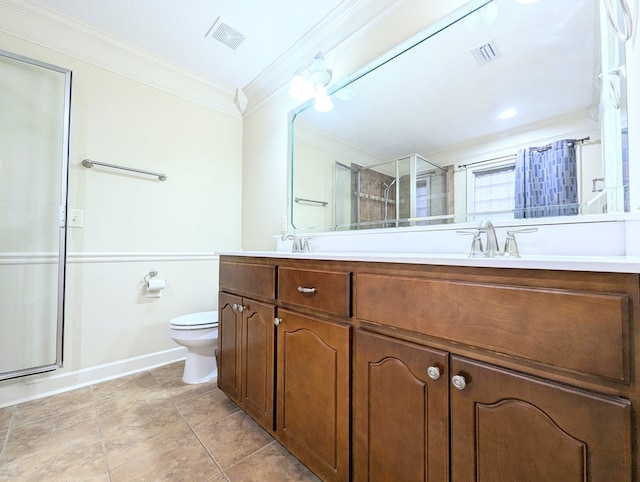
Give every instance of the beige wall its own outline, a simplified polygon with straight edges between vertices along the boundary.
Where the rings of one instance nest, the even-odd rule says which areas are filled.
[[[69,183],[69,208],[84,210],[84,227],[68,229],[68,270],[67,274],[64,367],[56,372],[0,382],[0,406],[38,395],[47,390],[63,389],[69,380],[82,381],[81,373],[129,359],[161,360],[152,354],[168,352],[167,358],[183,356],[183,351],[168,336],[168,319],[180,314],[217,308],[217,251],[240,249],[242,169],[242,120],[239,114],[234,116],[134,80],[109,70],[4,33],[0,20],[0,49],[70,69],[73,73]],[[80,166],[84,158],[166,173],[167,181],[96,167],[89,169]],[[142,289],[144,275],[154,268],[167,282],[167,287],[160,299],[146,298]],[[108,377],[137,365],[124,363],[122,368],[98,371]]]

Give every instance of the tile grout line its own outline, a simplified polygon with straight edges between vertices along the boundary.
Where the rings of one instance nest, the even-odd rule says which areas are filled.
[[[107,469],[107,475],[110,482],[114,482],[111,473],[111,468],[109,462],[107,449],[103,433],[103,429],[101,420],[99,414],[95,396],[94,397],[93,385],[90,385],[92,400],[93,407],[95,412],[99,430],[102,449],[103,454],[105,461]]]
[[[0,451],[0,466],[2,465],[4,457],[8,444],[9,436],[11,432],[16,411],[16,407],[14,404],[13,408],[5,436]]]

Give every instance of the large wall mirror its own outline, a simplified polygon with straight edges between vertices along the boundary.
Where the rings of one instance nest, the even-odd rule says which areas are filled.
[[[334,108],[329,112],[318,112],[310,101],[291,114],[290,223],[296,231],[326,231],[472,222],[482,218],[502,219],[589,215],[629,211],[625,43],[611,30],[603,2],[596,0],[537,1],[495,0],[471,2],[412,42],[329,90]]]

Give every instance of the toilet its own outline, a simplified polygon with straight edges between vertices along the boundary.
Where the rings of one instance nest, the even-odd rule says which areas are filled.
[[[183,376],[183,382],[190,384],[204,383],[213,379],[217,376],[217,369],[215,357],[218,341],[218,311],[207,311],[188,314],[170,319],[170,337],[177,343],[187,348],[188,352],[186,358]]]

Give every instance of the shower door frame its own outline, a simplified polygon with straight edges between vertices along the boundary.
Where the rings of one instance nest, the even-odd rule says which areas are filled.
[[[71,116],[71,89],[72,71],[68,69],[17,54],[0,49],[0,56],[56,72],[64,75],[64,99],[62,139],[60,158],[60,194],[59,207],[58,264],[56,324],[56,338],[55,361],[49,364],[18,369],[13,371],[0,373],[0,381],[8,379],[52,371],[62,367],[63,360],[64,322],[65,298],[66,259],[67,217],[69,173],[70,132]]]

